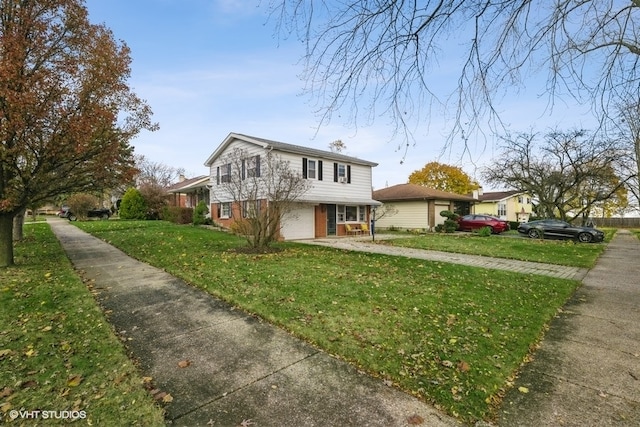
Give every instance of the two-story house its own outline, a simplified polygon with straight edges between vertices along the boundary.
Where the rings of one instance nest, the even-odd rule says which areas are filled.
[[[472,195],[479,200],[473,207],[473,213],[478,214],[486,214],[498,217],[505,220],[515,222],[527,222],[532,212],[533,206],[531,198],[528,194],[516,191],[484,192],[480,189]]]
[[[288,163],[290,170],[309,183],[307,190],[297,198],[280,225],[280,237],[286,240],[348,235],[348,228],[369,223],[371,207],[381,204],[372,199],[372,169],[377,163],[341,154],[231,132],[205,162],[210,171],[209,180],[212,220],[228,228],[247,211],[247,200],[238,200],[228,190],[233,180],[256,179],[266,178],[266,159],[275,157]],[[263,208],[269,201],[266,195],[261,200],[257,200],[257,209]],[[243,152],[242,159],[233,159],[233,152]]]

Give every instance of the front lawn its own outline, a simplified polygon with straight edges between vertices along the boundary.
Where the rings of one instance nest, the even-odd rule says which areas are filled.
[[[101,426],[130,425],[159,426],[164,424],[163,413],[145,389],[142,379],[87,288],[76,274],[47,224],[43,223],[25,225],[25,240],[15,245],[16,266],[0,270],[0,383],[0,420],[17,425],[68,425],[75,419],[76,424]]]
[[[495,257],[579,267],[590,268],[594,266],[595,262],[615,233],[615,229],[605,229],[605,243],[597,243],[587,244],[570,241],[554,240],[538,240],[517,236],[496,235],[485,237],[481,237],[474,233],[457,233],[453,234],[431,233],[418,236],[385,240],[379,240],[377,243],[421,249],[460,253]]]
[[[110,221],[78,222],[77,226],[115,245],[136,258],[160,267],[188,282],[290,331],[298,336],[378,377],[384,378],[410,393],[429,401],[467,422],[490,417],[503,389],[543,333],[545,326],[578,286],[579,282],[390,256],[344,251],[330,248],[291,243],[279,243],[280,252],[261,255],[238,253],[234,249],[244,244],[243,240],[228,234],[190,226],[179,226],[163,222]]]

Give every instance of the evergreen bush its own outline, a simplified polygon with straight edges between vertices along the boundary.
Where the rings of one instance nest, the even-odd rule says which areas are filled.
[[[142,220],[147,219],[147,205],[140,191],[134,188],[129,188],[122,197],[122,201],[120,205],[119,215],[121,219]]]

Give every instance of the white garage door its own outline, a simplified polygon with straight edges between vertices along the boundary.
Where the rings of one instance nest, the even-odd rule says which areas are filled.
[[[285,216],[281,229],[281,233],[285,240],[306,239],[315,238],[314,223],[314,207],[307,205],[300,205]]]

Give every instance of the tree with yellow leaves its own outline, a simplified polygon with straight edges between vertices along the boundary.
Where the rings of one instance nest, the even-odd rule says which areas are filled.
[[[409,177],[409,183],[421,185],[431,188],[452,193],[466,195],[479,188],[479,184],[475,181],[459,167],[445,164],[433,161],[426,164],[422,169],[414,171]]]

